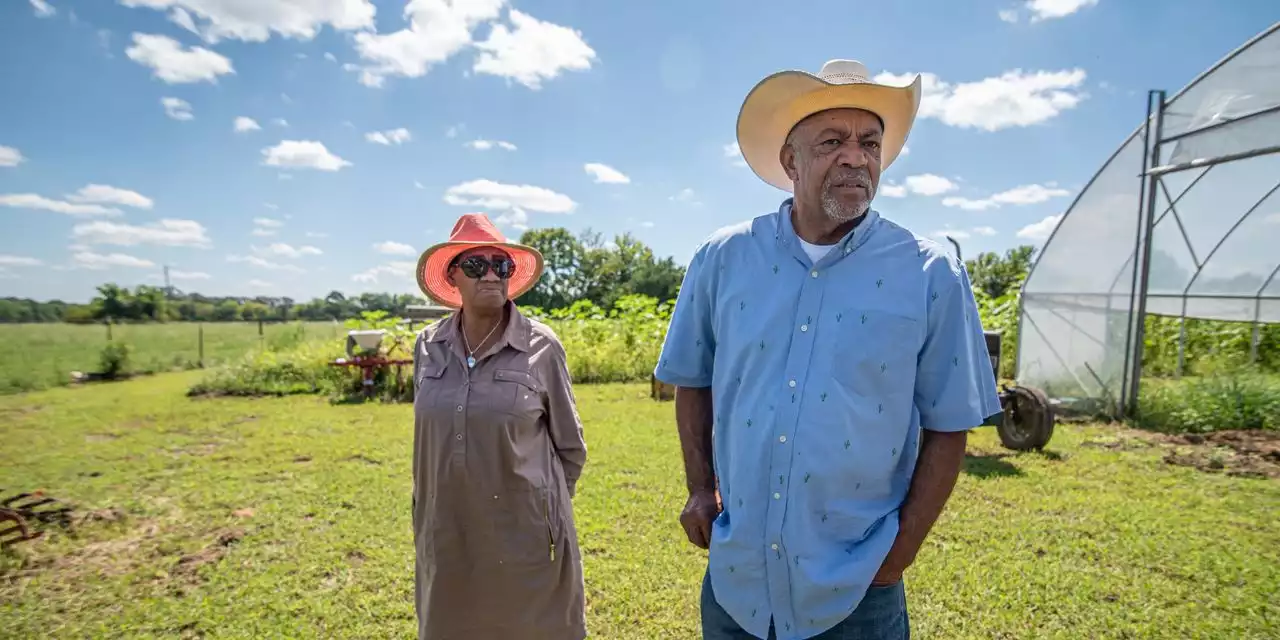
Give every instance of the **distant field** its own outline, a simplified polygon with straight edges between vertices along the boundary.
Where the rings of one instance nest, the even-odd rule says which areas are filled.
[[[4,354],[0,358],[0,395],[67,384],[71,371],[98,371],[101,350],[108,342],[107,328],[102,325],[36,324],[0,325],[0,344],[4,344]],[[163,324],[116,325],[111,327],[111,339],[128,343],[132,347],[131,370],[148,372],[196,367],[200,361],[199,323],[169,323]],[[227,323],[204,323],[204,365],[210,366],[241,356],[249,350],[272,341],[296,341],[301,331],[306,337],[339,336],[343,330],[341,325],[327,322],[264,325],[263,336],[259,336],[257,323],[231,322]]]

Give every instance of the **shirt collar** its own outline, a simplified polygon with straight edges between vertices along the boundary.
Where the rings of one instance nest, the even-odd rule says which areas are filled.
[[[491,350],[496,351],[504,344],[522,352],[528,352],[530,348],[530,341],[532,330],[532,322],[520,312],[514,302],[509,300],[505,305],[510,315],[506,329],[497,342]],[[462,349],[461,341],[458,337],[460,318],[460,312],[455,312],[443,320],[433,335],[428,338],[428,342],[443,342]]]
[[[869,208],[860,221],[835,245],[830,253],[818,262],[824,262],[829,259],[838,260],[848,255],[862,245],[879,224],[881,218],[876,210]],[[776,237],[779,247],[790,252],[804,263],[809,264],[809,258],[805,253],[793,225],[791,216],[794,198],[787,198],[781,204],[778,212],[779,218]]]

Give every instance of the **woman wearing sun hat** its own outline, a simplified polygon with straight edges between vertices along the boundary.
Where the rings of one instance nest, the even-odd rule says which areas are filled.
[[[417,262],[416,280],[427,297],[458,311],[421,331],[415,347],[415,422],[413,464],[413,519],[416,560],[415,599],[421,640],[580,640],[585,637],[584,582],[571,501],[588,453],[573,396],[564,348],[550,328],[521,314],[512,301],[535,285],[543,270],[543,258],[536,249],[507,241],[484,214],[466,214],[458,220],[449,239],[426,250]]]

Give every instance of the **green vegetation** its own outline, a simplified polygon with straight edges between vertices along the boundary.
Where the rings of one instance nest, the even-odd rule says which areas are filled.
[[[1169,433],[1201,433],[1232,429],[1263,429],[1280,431],[1280,376],[1240,372],[1232,374],[1174,380],[1146,380],[1139,402],[1138,427]]]
[[[410,513],[412,411],[406,404],[337,405],[312,397],[206,400],[184,396],[199,374],[190,373],[0,398],[0,469],[0,487],[44,489],[78,506],[76,534],[58,532],[0,553],[0,614],[7,637],[288,637],[375,638],[412,636],[414,625]],[[921,637],[966,639],[1048,637],[1273,638],[1280,634],[1280,520],[1264,515],[1280,512],[1280,483],[1165,464],[1166,447],[1108,427],[1061,426],[1046,454],[1003,452],[990,428],[975,433],[956,494],[907,579],[914,630]],[[671,403],[653,403],[642,385],[589,385],[576,389],[591,454],[575,505],[586,571],[589,625],[594,637],[617,640],[697,637],[697,594],[706,556],[688,544],[676,521],[685,495]]]
[[[5,354],[0,359],[0,395],[69,384],[71,371],[102,372],[104,348],[111,344],[127,345],[127,361],[117,373],[148,373],[196,367],[200,362],[200,335],[203,330],[204,364],[208,367],[239,359],[249,352],[265,345],[281,349],[313,339],[322,339],[337,343],[343,332],[341,325],[330,322],[264,325],[261,338],[256,323],[182,323],[114,325],[109,328],[101,325],[48,324],[0,325],[0,343],[5,344]]]

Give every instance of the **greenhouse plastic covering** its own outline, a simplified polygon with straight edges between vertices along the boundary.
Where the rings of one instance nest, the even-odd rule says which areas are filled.
[[[1116,415],[1124,405],[1134,358],[1141,352],[1136,341],[1145,260],[1146,265],[1146,313],[1179,317],[1266,323],[1280,322],[1280,116],[1280,26],[1276,24],[1235,51],[1164,103],[1164,107],[1127,139],[1079,195],[1048,240],[1023,287],[1018,349],[1018,383],[1039,388],[1068,408],[1076,403]],[[1144,243],[1148,215],[1154,220],[1147,260]],[[1149,143],[1154,153],[1143,153]],[[1156,196],[1147,201],[1149,188]]]

